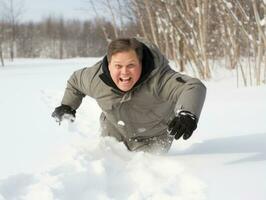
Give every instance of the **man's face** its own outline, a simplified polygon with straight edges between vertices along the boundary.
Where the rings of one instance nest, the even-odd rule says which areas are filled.
[[[112,79],[118,88],[123,91],[126,92],[133,88],[135,84],[139,79],[141,75],[141,71],[142,67],[141,64],[138,59],[136,52],[133,50],[128,50],[130,51],[120,52],[116,53],[111,56],[111,59],[108,66],[110,73]]]

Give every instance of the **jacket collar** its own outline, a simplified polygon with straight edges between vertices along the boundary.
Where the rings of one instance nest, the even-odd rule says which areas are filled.
[[[151,52],[147,46],[143,44],[143,53],[142,66],[142,70],[140,78],[136,83],[132,89],[136,88],[137,86],[141,84],[148,78],[151,73],[155,68],[154,64],[154,60],[153,56]],[[125,92],[120,90],[113,81],[111,77],[110,72],[108,68],[108,65],[107,56],[105,56],[102,61],[102,65],[101,65],[103,73],[99,75],[100,79],[107,85],[113,88],[114,90],[113,89],[114,93],[116,90],[119,94],[120,93],[124,94]]]

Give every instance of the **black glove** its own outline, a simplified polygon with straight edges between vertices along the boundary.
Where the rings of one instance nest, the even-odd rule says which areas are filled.
[[[188,111],[180,111],[176,117],[172,120],[168,126],[168,130],[167,130],[170,135],[174,136],[177,141],[182,135],[183,137],[183,139],[186,140],[191,136],[193,132],[197,127],[197,122],[198,120],[196,116],[190,112]]]
[[[66,119],[69,119],[72,123],[73,121],[74,123],[76,110],[72,109],[70,106],[66,105],[61,104],[63,105],[56,107],[53,113],[52,112],[52,117],[56,119],[56,122],[59,122],[59,126],[61,122],[64,118]]]

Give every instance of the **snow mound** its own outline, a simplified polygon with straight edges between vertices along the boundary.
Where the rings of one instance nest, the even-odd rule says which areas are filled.
[[[190,174],[186,173],[184,166],[174,159],[163,155],[154,155],[142,152],[130,152],[120,143],[111,138],[99,138],[95,139],[84,140],[73,149],[75,153],[66,152],[63,154],[72,154],[68,159],[62,160],[58,160],[57,164],[42,173],[31,175],[22,174],[10,177],[4,180],[0,181],[0,199],[33,200],[70,200],[77,199],[82,200],[93,199],[97,200],[108,199],[123,200],[127,199],[134,200],[150,199],[154,200],[169,199],[192,200],[198,200],[205,199],[204,189],[206,185]],[[61,156],[66,157],[66,155]]]

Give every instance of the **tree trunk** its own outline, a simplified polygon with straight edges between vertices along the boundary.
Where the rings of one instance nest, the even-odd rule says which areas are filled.
[[[258,9],[256,3],[256,1],[254,0],[252,0],[252,4],[254,13],[257,26],[258,30],[260,36],[264,42],[264,46],[266,46],[266,37],[264,32],[263,31],[261,24],[261,20],[259,16]]]
[[[125,34],[124,25],[123,14],[122,10],[123,10],[120,0],[117,0],[118,5],[119,7],[119,9],[120,13],[119,11],[120,21],[120,25],[121,27],[120,28],[121,32],[121,36],[124,36]]]
[[[101,18],[99,18],[100,20],[101,26],[100,26],[103,33],[105,37],[106,42],[109,43],[110,41],[110,39],[106,30],[102,22]],[[92,0],[90,0],[90,3],[92,7],[95,14],[95,16],[98,16],[96,17],[100,16],[98,13]]]
[[[241,74],[243,79],[244,85],[245,86],[247,86],[247,81],[245,73],[242,65],[241,62],[239,62]]]
[[[109,9],[112,17],[112,24],[114,32],[115,38],[118,38],[119,35],[118,34],[117,26],[116,19],[114,14],[113,9],[111,5],[109,0],[106,0],[108,9]]]
[[[10,58],[12,62],[14,59],[14,45],[13,38],[11,42],[10,40]]]
[[[262,71],[261,67],[261,63],[263,59],[263,53],[264,49],[266,46],[266,37],[261,24],[261,20],[258,12],[257,3],[253,0],[252,0],[252,4],[254,13],[257,26],[258,30],[259,43],[257,45],[256,52],[257,50],[257,55],[255,59],[256,70],[255,75],[256,85],[260,85],[261,81],[261,71]]]
[[[137,15],[139,19],[140,24],[143,37],[147,39],[148,39],[147,33],[145,29],[145,27],[143,21],[144,20],[142,15],[140,11],[140,6],[138,1],[137,0],[133,1],[135,2],[135,4]]]
[[[157,37],[155,31],[155,25],[154,25],[152,16],[151,11],[151,6],[149,4],[148,0],[144,0],[145,6],[145,8],[148,14],[149,23],[151,27],[152,36],[154,44],[155,43],[158,47],[158,42]]]
[[[208,59],[206,49],[206,30],[207,26],[208,10],[208,0],[202,0],[204,1],[198,0],[197,1],[197,2],[199,9],[198,21],[199,35],[200,50],[204,64],[204,78],[206,79],[210,77],[210,72]]]
[[[263,54],[264,58],[264,78],[263,83],[266,84],[266,61],[265,48],[264,51],[264,56]],[[266,4],[264,1],[263,7],[264,5],[264,10],[263,8],[264,14],[264,19],[266,19]],[[264,33],[265,33],[266,29],[266,27],[265,25],[263,29]]]
[[[0,44],[0,54],[1,64],[3,68],[4,66],[4,61],[3,57],[2,44]]]
[[[59,44],[59,59],[63,59],[63,40],[60,39]]]
[[[264,47],[261,35],[259,35],[259,43],[260,43],[257,48],[258,49],[257,52],[258,50],[257,57],[255,58],[256,60],[256,85],[260,85],[261,81],[261,64],[263,57],[263,45]]]

